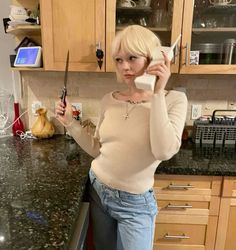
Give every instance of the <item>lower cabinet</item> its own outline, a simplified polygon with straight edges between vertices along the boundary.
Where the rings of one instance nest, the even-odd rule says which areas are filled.
[[[155,192],[159,209],[159,213],[156,219],[156,225],[153,250],[214,250],[217,230],[218,219],[220,204],[220,200],[222,177],[209,176],[169,175],[156,175],[154,187]]]
[[[235,239],[236,231],[236,177],[224,177],[222,193],[222,197],[220,207],[219,220],[217,234],[216,242],[216,246],[215,250],[232,250],[236,249],[236,243]]]

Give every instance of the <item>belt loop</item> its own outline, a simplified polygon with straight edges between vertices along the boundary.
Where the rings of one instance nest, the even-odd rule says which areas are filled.
[[[117,198],[120,198],[120,191],[118,190],[117,189],[116,194]]]
[[[90,168],[89,174],[91,185],[93,185],[96,180],[96,177],[92,170]]]

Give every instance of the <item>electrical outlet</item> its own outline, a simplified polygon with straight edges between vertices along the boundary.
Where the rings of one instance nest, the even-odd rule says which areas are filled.
[[[71,103],[73,110],[73,115],[76,117],[82,118],[82,103]]]
[[[200,104],[192,104],[192,108],[191,112],[192,110],[191,115],[191,119],[192,119],[194,120],[199,118],[200,116],[201,118],[202,109],[202,105]]]
[[[230,101],[228,103],[228,109],[231,110],[236,110],[236,102]]]
[[[42,103],[39,101],[34,101],[31,106],[32,110],[32,113],[35,117],[37,115],[36,111],[40,108],[42,107]]]

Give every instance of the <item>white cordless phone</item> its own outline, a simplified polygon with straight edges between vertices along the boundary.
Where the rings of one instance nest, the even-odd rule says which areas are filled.
[[[154,54],[154,58],[152,60],[149,65],[150,66],[159,62],[164,61],[164,57],[161,51],[164,51],[167,55],[167,56],[170,61],[172,60],[174,56],[174,52],[173,51],[176,46],[178,43],[181,37],[181,35],[178,36],[178,37],[171,47],[164,46],[160,46],[156,48],[153,54]],[[135,84],[137,88],[146,90],[154,92],[154,89],[156,81],[156,76],[145,73],[142,76],[136,77],[135,82]]]

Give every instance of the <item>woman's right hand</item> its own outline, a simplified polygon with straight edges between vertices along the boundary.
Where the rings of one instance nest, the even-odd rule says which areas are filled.
[[[55,108],[56,118],[65,126],[69,126],[73,121],[74,120],[73,116],[72,112],[73,113],[72,107],[67,98],[66,99],[66,107],[64,104],[61,100],[57,102]]]

